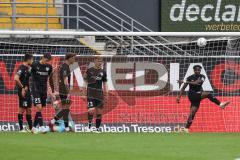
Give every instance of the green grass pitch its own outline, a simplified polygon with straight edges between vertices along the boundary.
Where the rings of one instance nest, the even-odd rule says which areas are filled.
[[[181,134],[142,134],[138,133],[116,134],[111,134],[101,133],[103,134],[85,133],[41,134],[36,135],[20,133],[0,133],[0,159],[3,160],[60,160],[234,160],[240,157],[240,133],[203,133]]]

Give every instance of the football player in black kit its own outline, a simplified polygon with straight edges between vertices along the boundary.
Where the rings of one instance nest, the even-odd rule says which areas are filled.
[[[92,122],[94,115],[94,111],[96,111],[96,133],[100,133],[99,128],[101,124],[102,118],[103,109],[104,105],[104,97],[103,93],[107,93],[107,84],[103,85],[103,83],[107,82],[107,76],[106,71],[102,69],[102,58],[98,56],[96,56],[94,60],[94,67],[88,68],[88,69],[84,77],[84,79],[87,84],[87,91],[88,111],[88,125],[90,132],[91,130]],[[103,92],[103,88],[104,90],[106,92]]]
[[[31,91],[32,93],[34,106],[36,106],[37,110],[34,121],[34,124],[32,130],[33,133],[37,133],[38,132],[36,128],[38,125],[39,127],[39,131],[41,132],[45,132],[45,127],[44,129],[43,125],[42,109],[46,106],[47,93],[48,85],[47,86],[48,79],[53,94],[54,92],[54,86],[52,78],[52,66],[49,64],[48,64],[51,60],[52,59],[51,54],[47,53],[45,53],[39,62],[34,62],[31,66],[31,70],[32,82]]]
[[[219,107],[223,109],[231,102],[229,101],[222,103],[215,97],[212,93],[203,91],[202,84],[203,84],[205,80],[205,76],[201,74],[201,69],[203,68],[199,65],[195,65],[193,68],[194,72],[194,74],[188,77],[186,81],[182,80],[177,81],[181,84],[184,83],[183,87],[181,88],[179,96],[177,98],[177,103],[180,103],[180,99],[186,87],[189,85],[189,88],[188,97],[191,103],[190,113],[185,127],[185,132],[187,132],[188,133],[194,119],[195,115],[199,109],[200,103],[203,99],[207,98],[212,102],[219,106]]]
[[[51,124],[53,125],[61,118],[63,118],[65,127],[65,131],[70,131],[69,124],[69,117],[71,101],[70,98],[70,83],[71,73],[70,68],[69,66],[75,62],[75,60],[76,54],[72,53],[67,53],[65,56],[65,62],[60,66],[59,77],[59,96],[61,100],[61,110],[53,117],[55,118],[51,120]]]
[[[30,67],[33,61],[33,55],[29,54],[25,54],[24,58],[24,62],[21,64],[16,73],[14,79],[16,83],[17,87],[19,102],[19,107],[18,118],[19,128],[20,132],[25,132],[27,131],[23,129],[23,114],[26,110],[26,118],[30,131],[32,128],[32,124],[31,109],[32,103],[30,90],[29,85],[30,71]]]

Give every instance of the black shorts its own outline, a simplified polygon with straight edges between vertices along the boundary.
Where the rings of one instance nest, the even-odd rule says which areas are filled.
[[[30,91],[27,92],[25,97],[22,97],[21,91],[18,91],[19,105],[20,108],[31,108],[32,104],[32,99]]]
[[[103,100],[91,98],[89,98],[87,99],[88,103],[88,108],[103,108],[104,104],[103,106]]]
[[[42,104],[42,107],[45,107],[46,106],[47,94],[48,93],[44,93],[33,91],[32,93],[34,106],[39,105],[37,104]]]
[[[61,100],[61,103],[64,105],[70,105],[71,103],[71,101],[66,94],[60,94],[59,96]]]
[[[189,90],[188,97],[191,103],[191,106],[199,107],[200,105],[200,103],[202,99],[201,96],[202,98],[202,92],[198,92],[190,91]]]

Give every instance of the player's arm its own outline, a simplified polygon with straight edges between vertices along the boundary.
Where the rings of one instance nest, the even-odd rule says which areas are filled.
[[[68,82],[68,76],[64,76],[63,79],[64,79],[64,83],[67,93],[71,92],[70,91],[70,87],[68,86],[70,86]]]
[[[84,88],[86,88],[88,83],[89,78],[90,80],[90,74],[88,69],[84,74],[83,76],[84,82],[83,86],[84,84]]]
[[[83,84],[83,89],[82,87],[81,92],[82,96],[86,96],[86,92],[88,83],[88,80],[89,74],[87,69],[87,72],[83,74],[83,81],[84,79]]]
[[[53,76],[51,74],[49,78],[49,83],[52,93],[54,93],[54,85]]]
[[[52,93],[56,92],[54,90],[54,84],[53,75],[53,71],[52,67],[50,67],[49,74],[49,85],[51,89]]]
[[[183,83],[194,85],[199,85],[204,82],[203,80],[199,79],[197,80],[192,82],[188,81],[187,81]]]
[[[181,87],[180,92],[177,98],[177,103],[180,103],[180,100],[185,90],[188,85],[188,83],[183,83],[185,84]]]
[[[15,73],[14,80],[19,87],[22,88],[22,96],[25,97],[27,89],[29,88],[25,87],[24,86],[22,83],[21,84],[20,77],[23,71],[22,71],[20,68],[16,74]]]
[[[102,78],[104,85],[103,84],[104,89],[103,87],[105,93],[106,93],[107,96],[108,94],[108,90],[107,79],[107,75],[105,71],[103,74],[103,80]]]
[[[21,70],[20,70],[15,74],[14,79],[14,80],[16,83],[20,88],[24,88],[24,87],[20,80],[21,72]]]
[[[178,83],[180,84],[184,83],[185,84],[198,85],[201,83],[202,83],[204,82],[199,80],[193,81],[189,81],[179,80]]]
[[[103,87],[104,85],[104,90],[108,95],[108,87],[107,83],[104,83]]]
[[[195,81],[190,81],[188,78],[185,82],[184,80],[179,80],[178,82],[181,84],[182,83],[194,85],[201,85],[205,80],[205,76],[203,76],[203,77],[198,79]]]

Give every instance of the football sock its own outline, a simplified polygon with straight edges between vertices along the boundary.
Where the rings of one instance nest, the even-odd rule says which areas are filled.
[[[38,116],[38,120],[40,128],[42,125],[43,127],[43,120],[42,113],[41,112],[37,112]]]
[[[196,112],[194,112],[190,113],[190,114],[187,121],[185,128],[189,129],[191,126],[195,116]]]
[[[18,114],[18,118],[19,128],[21,130],[23,130],[23,115],[22,114]]]
[[[70,110],[68,109],[64,109],[63,111],[64,115],[63,113],[63,118],[65,126],[65,127],[69,127],[69,122],[68,124],[69,120],[68,118]]]
[[[92,125],[93,115],[88,113],[88,126],[90,129]]]
[[[32,129],[32,118],[31,114],[27,114],[26,117],[27,122],[30,130]]]
[[[36,112],[34,120],[34,127],[38,127],[37,126],[39,122],[38,117],[39,113],[38,115],[39,112]]]
[[[102,119],[102,115],[101,114],[97,114],[96,123],[96,127],[98,130],[101,124]]]

